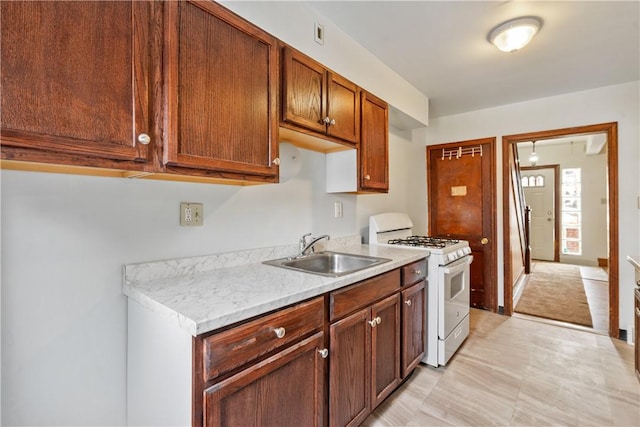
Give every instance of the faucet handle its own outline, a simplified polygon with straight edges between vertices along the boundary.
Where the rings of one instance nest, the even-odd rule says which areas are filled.
[[[306,238],[312,235],[312,233],[306,233],[301,237],[299,242],[300,248],[301,251],[306,245]]]

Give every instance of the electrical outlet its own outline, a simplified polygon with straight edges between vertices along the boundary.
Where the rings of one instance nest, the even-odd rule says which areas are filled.
[[[321,45],[324,45],[324,26],[315,21],[314,26],[314,38],[315,42]]]
[[[190,203],[184,202],[180,204],[180,226],[203,226],[203,203]]]
[[[337,218],[342,218],[343,216],[343,206],[342,202],[338,201],[337,200],[334,204],[334,217]]]

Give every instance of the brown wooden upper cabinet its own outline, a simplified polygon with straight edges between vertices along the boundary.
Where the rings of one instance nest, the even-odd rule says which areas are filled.
[[[361,103],[362,118],[361,123],[362,128],[361,132],[360,151],[359,157],[360,163],[359,185],[361,191],[388,192],[389,187],[388,164],[388,134],[388,103],[362,90]]]
[[[282,125],[293,129],[325,137],[337,142],[347,142],[353,144],[358,144],[360,137],[360,87],[327,69],[314,60],[286,45],[283,49],[282,103]]]
[[[277,39],[215,3],[207,1],[186,1],[182,2],[166,2],[164,44],[166,103],[165,107],[167,136],[164,148],[164,162],[172,172],[171,166],[183,167],[176,173],[198,173],[192,170],[208,170],[264,176],[267,181],[276,181],[278,174],[278,78],[279,56]]]
[[[110,1],[62,2],[2,1],[1,6],[1,63],[2,159],[112,167],[115,163],[120,169],[143,169],[153,135],[149,100],[151,65],[149,37],[154,5],[148,2],[114,2]]]

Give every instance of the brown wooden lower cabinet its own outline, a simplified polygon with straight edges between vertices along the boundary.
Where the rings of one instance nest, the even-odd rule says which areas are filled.
[[[324,342],[323,333],[320,332],[265,360],[250,367],[231,377],[204,390],[203,415],[204,425],[209,427],[228,426],[323,426],[325,361],[321,354]]]
[[[157,425],[161,424],[203,426],[358,426],[387,397],[401,384],[420,359],[424,340],[424,274],[416,276],[401,274],[401,267],[296,304],[194,337],[173,322],[133,301],[128,303],[127,418],[130,425]],[[424,272],[424,268],[413,265],[408,271]]]
[[[358,426],[380,402],[396,389],[400,382],[400,293],[395,293],[332,324],[330,328],[330,360],[329,391],[330,395],[329,418],[329,426]],[[361,292],[368,293],[371,291],[363,287]]]
[[[406,378],[415,368],[418,365],[425,353],[426,298],[426,281],[422,280],[416,284],[402,291],[401,295],[402,305],[402,379]]]
[[[330,365],[330,403],[329,412],[330,426],[358,426],[378,404],[382,402],[400,383],[399,367],[400,363],[400,337],[399,294],[395,294],[369,308],[361,310],[336,323],[331,326]]]
[[[365,308],[331,325],[330,330],[330,373],[329,386],[330,392],[329,419],[331,427],[351,425],[357,425],[365,419],[371,409],[370,397],[371,391],[369,386],[371,379],[371,328],[368,323],[371,321],[370,308]]]

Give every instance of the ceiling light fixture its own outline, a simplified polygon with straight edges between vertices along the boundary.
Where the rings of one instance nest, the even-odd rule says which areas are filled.
[[[500,50],[506,52],[514,52],[522,48],[528,44],[542,26],[542,21],[539,17],[527,16],[513,19],[505,22],[499,25],[490,31],[488,35],[488,41],[495,45]]]
[[[532,152],[529,158],[529,159],[531,166],[536,166],[538,159],[538,157],[535,150],[535,141],[532,141]]]

